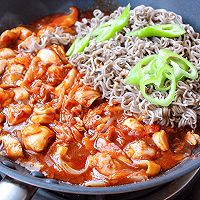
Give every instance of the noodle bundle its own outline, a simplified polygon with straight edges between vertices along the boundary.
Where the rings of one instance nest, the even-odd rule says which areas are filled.
[[[85,52],[74,55],[70,58],[70,62],[77,67],[79,71],[85,75],[82,80],[84,84],[93,86],[102,92],[102,98],[106,98],[111,105],[113,101],[120,103],[126,114],[131,115],[143,115],[143,121],[147,123],[152,123],[156,122],[166,126],[178,124],[179,127],[188,125],[196,129],[197,118],[200,113],[200,77],[195,80],[186,79],[178,82],[175,99],[170,106],[164,107],[151,104],[144,98],[137,87],[125,84],[124,80],[133,66],[145,56],[158,53],[160,49],[168,49],[188,59],[197,69],[199,74],[200,68],[200,40],[199,33],[196,33],[190,25],[183,24],[181,16],[175,14],[162,9],[155,10],[150,7],[140,6],[130,11],[130,17],[129,26],[124,28],[122,32],[117,34],[114,38],[97,44],[95,40],[91,40],[89,46],[85,48]],[[126,36],[126,33],[143,27],[158,24],[179,24],[187,30],[184,35],[174,39],[153,37],[140,39],[136,37]],[[77,37],[83,37],[92,31],[99,25],[107,21],[120,15],[123,9],[121,6],[109,16],[105,16],[100,10],[93,10],[94,18],[90,19],[84,19],[76,24]],[[154,97],[161,99],[165,98],[167,94],[163,92],[156,91],[153,87],[148,87],[148,92]]]

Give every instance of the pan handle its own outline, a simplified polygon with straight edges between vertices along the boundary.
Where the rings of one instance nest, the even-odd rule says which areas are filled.
[[[3,200],[30,200],[32,196],[33,196],[37,189],[37,187],[31,186],[27,184],[20,182],[11,178],[7,176],[5,176],[3,180],[0,183],[0,199]]]

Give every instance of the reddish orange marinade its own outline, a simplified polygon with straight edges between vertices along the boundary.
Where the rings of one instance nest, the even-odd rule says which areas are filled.
[[[181,160],[190,155],[193,146],[189,145],[185,138],[189,129],[166,128],[159,125],[149,125],[142,123],[140,116],[138,119],[125,115],[119,105],[113,102],[113,105],[109,105],[105,100],[101,99],[101,93],[88,86],[82,85],[80,80],[83,76],[73,66],[69,64],[65,56],[65,47],[61,45],[51,45],[37,52],[31,53],[17,52],[17,45],[32,35],[37,37],[47,29],[52,31],[59,26],[63,28],[66,33],[75,34],[74,24],[78,19],[78,12],[75,8],[71,8],[71,14],[59,14],[46,17],[32,24],[30,30],[26,28],[20,27],[4,32],[0,37],[0,107],[1,111],[0,116],[0,126],[1,154],[10,158],[32,170],[39,170],[44,173],[47,177],[65,181],[74,184],[84,184],[87,186],[103,186],[116,185],[146,180],[147,179],[178,164]],[[163,149],[157,145],[153,139],[153,135],[162,132],[167,136],[168,145]]]

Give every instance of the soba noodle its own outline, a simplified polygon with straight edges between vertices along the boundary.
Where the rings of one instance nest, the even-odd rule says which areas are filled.
[[[178,124],[179,127],[188,125],[195,129],[197,122],[197,116],[200,115],[200,77],[196,80],[189,80],[179,81],[177,84],[176,96],[172,104],[168,107],[162,107],[151,104],[141,94],[137,87],[124,84],[124,79],[127,75],[132,67],[145,56],[158,53],[159,49],[165,48],[173,51],[186,58],[195,65],[199,73],[200,67],[200,39],[199,34],[195,32],[191,26],[183,24],[181,16],[175,14],[162,9],[156,10],[150,7],[140,6],[132,10],[130,16],[129,27],[124,28],[123,32],[117,34],[114,38],[99,44],[92,40],[84,52],[73,56],[70,58],[70,62],[74,65],[78,67],[79,71],[84,74],[83,83],[87,85],[91,85],[99,89],[102,93],[102,98],[107,98],[111,105],[113,100],[119,102],[127,114],[143,115],[143,122],[150,123],[158,122],[162,125],[173,125]],[[183,36],[174,39],[153,37],[140,39],[136,37],[125,36],[125,33],[148,25],[161,24],[165,24],[168,23],[176,23],[180,24],[185,28],[186,32]],[[109,16],[105,16],[100,10],[94,10],[94,18],[90,19],[83,19],[82,22],[76,22],[76,28],[77,34],[80,38],[84,36],[100,24],[110,19],[119,16],[123,9],[120,7]],[[149,87],[148,91],[153,96],[161,99],[165,97],[166,94],[161,92],[155,91],[153,87]]]

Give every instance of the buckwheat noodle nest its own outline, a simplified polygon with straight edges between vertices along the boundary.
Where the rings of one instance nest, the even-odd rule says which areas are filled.
[[[150,103],[144,98],[138,88],[124,83],[124,79],[127,75],[132,67],[145,56],[157,53],[161,49],[165,48],[175,52],[186,58],[195,65],[199,74],[200,70],[200,38],[199,33],[196,33],[190,25],[183,24],[181,16],[177,15],[173,12],[169,12],[163,9],[158,9],[156,10],[150,7],[140,6],[130,11],[130,19],[128,27],[125,28],[113,38],[107,41],[97,44],[93,39],[83,53],[75,55],[70,58],[70,62],[75,66],[77,66],[78,70],[85,75],[82,81],[84,84],[93,86],[102,92],[102,98],[106,98],[111,105],[113,101],[120,103],[126,114],[131,115],[143,115],[143,121],[151,124],[155,122],[168,126],[169,125],[173,126],[177,124],[179,128],[188,125],[196,129],[198,115],[200,115],[200,77],[195,80],[186,79],[177,83],[176,95],[174,101],[170,106],[166,107],[157,106]],[[183,36],[174,39],[153,37],[141,39],[133,36],[125,36],[125,33],[145,26],[159,24],[165,24],[168,23],[173,23],[180,24],[185,28],[186,32]],[[123,9],[121,6],[109,16],[104,15],[100,10],[93,10],[94,18],[90,19],[82,19],[82,21],[75,24],[76,26],[77,36],[82,37],[89,33],[100,24],[105,22],[120,15]],[[160,99],[165,97],[166,93],[155,91],[153,87],[149,87],[148,91],[151,95]]]

